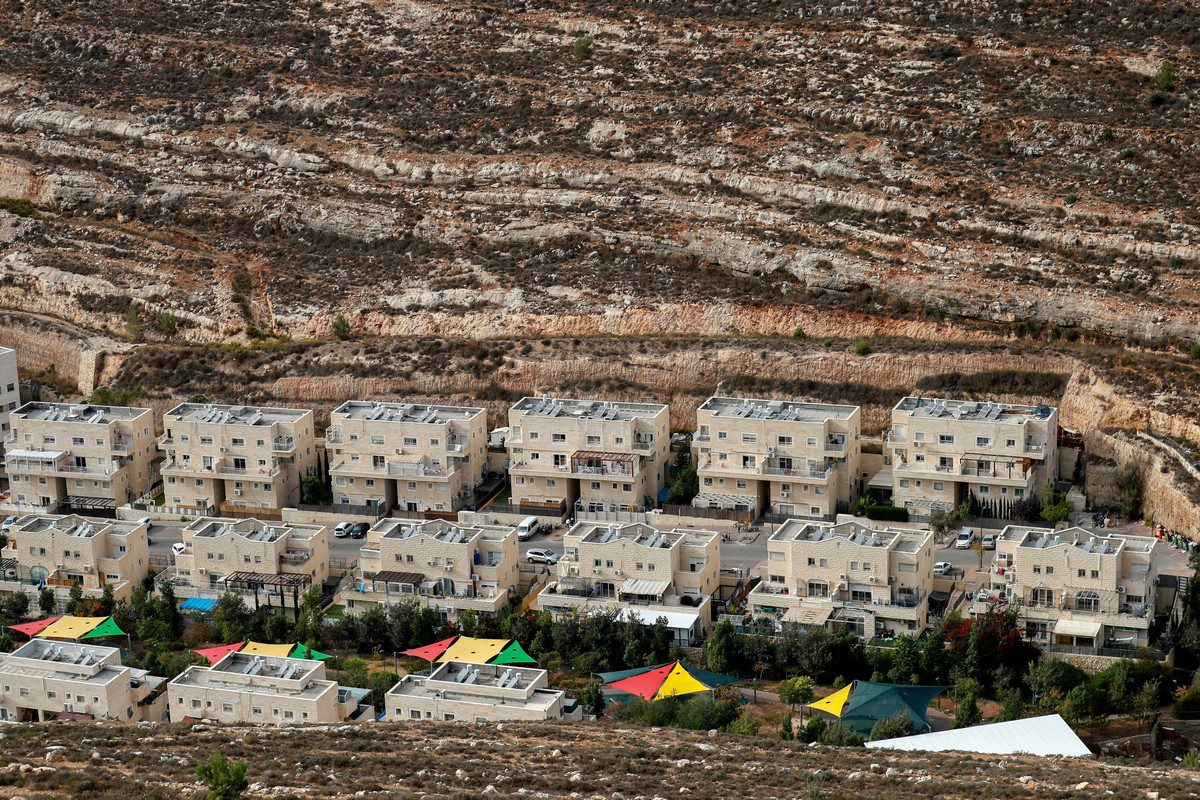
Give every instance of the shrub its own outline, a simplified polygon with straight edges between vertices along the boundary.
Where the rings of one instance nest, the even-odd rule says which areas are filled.
[[[208,800],[232,800],[240,796],[248,785],[246,778],[246,765],[245,761],[231,762],[223,755],[218,753],[211,756],[209,762],[198,764],[196,772],[197,778],[208,786],[207,795]]]
[[[94,390],[89,398],[89,402],[96,405],[119,406],[133,406],[139,401],[136,393],[127,389],[112,389],[101,387]]]
[[[594,53],[595,36],[591,34],[585,34],[576,39],[572,45],[572,53],[576,58],[583,59],[590,59]]]
[[[1191,343],[1189,350],[1190,357],[1194,359],[1200,360],[1200,343]]]
[[[0,211],[5,211],[17,216],[28,217],[37,217],[37,212],[36,206],[29,200],[22,198],[18,198],[0,197]]]
[[[952,725],[954,729],[964,728],[977,724],[982,721],[982,715],[978,708],[976,695],[973,691],[964,694],[959,703],[959,707]]]
[[[795,739],[792,714],[790,712],[784,714],[781,721],[780,738],[785,741]]]
[[[736,719],[727,727],[727,731],[734,734],[750,736],[754,736],[758,735],[760,729],[761,723],[759,719],[749,714],[743,714]]]
[[[125,320],[125,334],[127,339],[131,342],[141,342],[144,336],[144,328],[137,311],[133,304],[126,309]]]
[[[1173,706],[1173,714],[1182,719],[1194,719],[1200,717],[1200,689],[1190,689],[1176,700]]]
[[[807,339],[807,335],[802,327],[798,327],[793,331],[792,338],[798,341],[803,341]]]
[[[164,312],[159,319],[159,329],[162,335],[168,338],[173,337],[177,331],[179,322],[178,318],[168,312]]]
[[[805,743],[810,743],[820,741],[825,731],[827,724],[823,717],[817,716],[813,716],[805,726],[796,734],[796,738]]]
[[[836,746],[861,747],[864,743],[864,739],[850,727],[839,724],[831,724],[826,726],[819,739],[821,744]]]
[[[859,356],[868,356],[871,352],[871,348],[868,340],[863,337],[859,337],[854,343],[853,348],[854,353]]]
[[[917,731],[910,716],[904,712],[900,712],[876,722],[871,731],[870,739],[874,741],[885,739],[898,738],[912,735]]]
[[[907,522],[909,518],[909,514],[906,508],[900,506],[888,505],[870,505],[865,508],[865,516],[873,520],[881,520]]]

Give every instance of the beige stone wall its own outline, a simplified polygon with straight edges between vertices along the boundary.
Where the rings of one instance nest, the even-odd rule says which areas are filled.
[[[187,680],[175,679],[169,684],[167,693],[169,713],[171,722],[179,722],[187,718],[203,718],[223,723],[298,724],[330,724],[344,721],[337,702],[337,684],[331,681],[317,681],[320,691],[314,695],[260,691],[239,684],[225,685],[214,679],[197,678],[210,670],[203,667],[191,667],[181,678],[188,676]],[[207,681],[201,685],[194,681]]]

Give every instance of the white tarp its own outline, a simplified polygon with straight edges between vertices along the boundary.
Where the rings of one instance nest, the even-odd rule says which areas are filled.
[[[665,618],[667,628],[692,632],[699,618],[699,614],[694,612],[672,612],[655,609],[645,609],[627,608],[620,613],[619,618],[627,621],[636,622],[646,625],[652,625],[656,623],[659,617]]]
[[[1055,635],[1065,635],[1095,638],[1100,635],[1102,624],[1098,622],[1084,620],[1058,619],[1055,624],[1053,631]]]
[[[666,580],[657,580],[629,578],[624,581],[620,587],[621,594],[647,595],[660,597],[666,592],[670,585],[670,582]]]
[[[865,745],[869,748],[926,752],[957,751],[999,755],[1026,754],[1040,756],[1088,757],[1092,755],[1086,746],[1059,714],[1044,716],[870,742]]]

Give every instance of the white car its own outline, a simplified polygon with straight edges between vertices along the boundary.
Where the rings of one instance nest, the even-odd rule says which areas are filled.
[[[952,564],[949,562],[936,562],[933,567],[933,575],[943,576],[948,575],[952,572],[953,568]]]
[[[516,528],[518,541],[525,541],[534,537],[541,527],[537,516],[529,516],[520,522]]]
[[[172,544],[172,553],[177,556],[183,554],[186,549],[186,544],[182,542],[177,542]]]
[[[11,515],[4,519],[3,524],[0,524],[0,530],[9,531],[18,519],[17,515]]]
[[[561,556],[551,550],[540,548],[535,548],[527,551],[526,558],[530,563],[539,563],[551,565],[556,564]]]
[[[970,549],[975,539],[975,533],[973,529],[969,528],[964,528],[958,535],[955,541],[955,549]]]
[[[334,527],[333,533],[336,538],[346,538],[350,533],[354,525],[352,522],[343,522]]]
[[[983,536],[981,543],[984,550],[996,550],[997,535],[993,533],[990,533]]]

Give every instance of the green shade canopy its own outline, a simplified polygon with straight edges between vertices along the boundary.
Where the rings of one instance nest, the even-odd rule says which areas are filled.
[[[519,642],[513,640],[489,663],[502,665],[511,664],[536,664],[536,660],[525,652]]]
[[[322,661],[331,658],[331,656],[300,644],[297,644],[289,654],[289,658],[297,659],[318,660]]]
[[[919,686],[877,683],[859,680],[855,682],[853,691],[845,705],[840,716],[842,722],[849,725],[862,735],[868,734],[876,722],[899,713],[904,713],[912,720],[918,731],[927,731],[930,727],[926,718],[927,707],[935,697],[945,691],[945,686]]]
[[[89,639],[117,636],[127,635],[110,616],[87,633],[80,637],[80,639]]]

